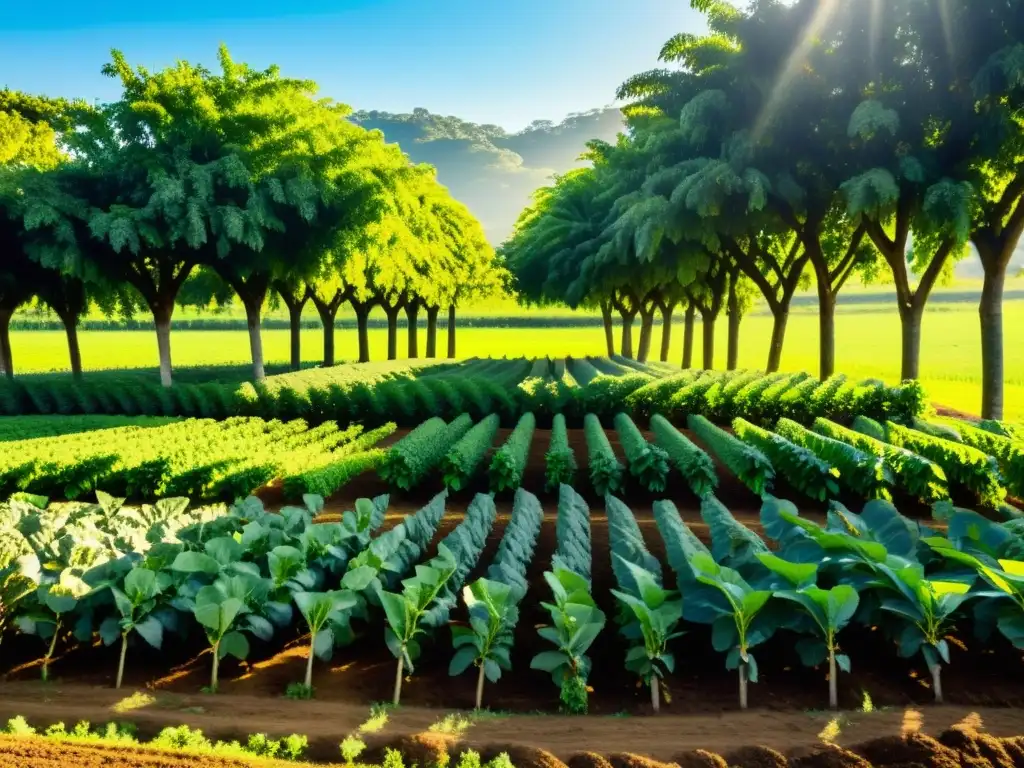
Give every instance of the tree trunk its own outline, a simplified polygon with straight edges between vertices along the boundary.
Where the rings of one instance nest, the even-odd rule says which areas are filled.
[[[777,372],[780,368],[784,342],[789,316],[789,308],[788,305],[773,312],[773,325],[768,358],[766,369],[766,373],[772,373]]]
[[[410,359],[418,359],[418,322],[419,303],[414,300],[407,302],[405,307],[405,311],[407,319],[407,330],[408,336],[407,357]]]
[[[385,306],[385,310],[388,325],[387,329],[388,337],[388,359],[393,360],[397,359],[397,345],[398,319],[399,307],[389,308]]]
[[[658,677],[654,676],[651,680],[651,698],[653,710],[655,714],[660,713],[660,686]]]
[[[314,657],[314,647],[316,632],[312,632],[311,638],[305,676],[305,685],[308,693],[312,688],[312,676]]]
[[[453,304],[449,306],[448,313],[447,340],[448,339],[447,357],[453,360],[456,356],[456,306]]]
[[[690,304],[687,307],[684,318],[684,337],[682,369],[692,369],[695,323],[695,317],[696,311],[694,305]]]
[[[1002,308],[1006,266],[997,267],[985,270],[984,282],[979,307],[982,343],[982,399],[981,416],[987,419],[1003,419],[1004,381],[1004,364]]]
[[[335,365],[335,320],[339,305],[313,300],[321,321],[323,333],[323,351],[322,366],[327,367]]]
[[[397,662],[397,667],[394,685],[393,700],[393,705],[399,706],[404,668],[404,656],[400,656]]]
[[[74,379],[79,380],[82,378],[82,364],[81,355],[77,330],[79,321],[78,316],[61,317],[64,325],[68,346],[71,371]]]
[[[942,669],[940,664],[934,664],[930,669],[933,685],[935,703],[939,704],[943,704],[944,702],[941,679],[941,673]]]
[[[747,664],[741,660],[739,664],[739,698],[741,710],[746,710],[748,707],[748,692],[747,669]]]
[[[703,366],[705,370],[713,370],[714,364],[715,330],[716,319],[709,313],[702,313]]]
[[[171,341],[170,337],[171,325],[171,319],[173,312],[173,303],[169,303],[167,307],[154,307],[153,312],[157,336],[161,383],[165,387],[170,387],[172,382]]]
[[[830,649],[829,652],[829,705],[832,710],[838,710],[838,705],[837,667],[834,650]]]
[[[261,331],[261,311],[264,295],[260,294],[258,300],[254,298],[243,299],[246,313],[254,380],[260,382],[266,379],[265,372]]]
[[[9,379],[14,376],[13,360],[10,342],[10,322],[14,312],[13,309],[4,308],[0,310],[0,373]]]
[[[610,358],[615,355],[612,309],[610,302],[601,302],[602,319],[606,344],[607,354]]]
[[[633,351],[632,336],[632,330],[635,313],[630,313],[620,312],[622,319],[621,356],[632,359],[634,355]]]
[[[117,672],[115,688],[119,690],[122,686],[123,674],[125,665],[127,646],[127,640],[128,634],[125,632],[121,634],[122,642],[120,653],[119,663]]]
[[[475,706],[476,710],[482,709],[482,702],[485,680],[485,668],[482,663],[479,668],[476,690],[476,699]]]
[[[439,312],[439,307],[427,307],[427,316],[426,357],[434,360],[437,356],[437,323]]]
[[[301,317],[303,308],[301,304],[288,304],[289,318],[290,346],[290,366],[292,371],[298,371],[301,367]]]
[[[728,336],[727,359],[727,369],[733,371],[737,369],[738,365],[740,330],[742,316],[738,311],[734,312],[730,311],[728,314]]]
[[[662,337],[660,353],[660,358],[661,362],[667,362],[670,350],[673,316],[675,305],[674,304],[666,306],[662,310]]]
[[[836,298],[829,285],[819,279],[818,284],[819,312],[819,377],[823,382],[835,373],[835,314]]]
[[[370,362],[370,357],[368,327],[368,320],[370,308],[364,305],[353,306],[356,315],[359,353],[359,362]]]
[[[912,305],[900,311],[902,331],[901,335],[902,347],[901,380],[919,379],[921,338],[922,332],[922,323],[924,304],[919,305]]]
[[[653,310],[649,312],[641,311],[641,328],[639,346],[637,357],[638,362],[646,362],[649,356],[653,333],[653,325],[654,315]]]

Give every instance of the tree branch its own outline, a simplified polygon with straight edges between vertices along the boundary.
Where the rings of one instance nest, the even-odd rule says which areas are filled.
[[[758,268],[756,262],[730,238],[723,238],[722,243],[739,268],[744,271],[761,291],[773,312],[778,310],[778,300],[776,294],[776,288],[770,284],[763,274]]]
[[[946,262],[953,251],[956,242],[951,238],[946,238],[939,247],[922,276],[918,285],[911,298],[911,306],[915,309],[923,307],[940,275]]]
[[[834,284],[832,288],[833,292],[837,292],[845,282],[856,263],[857,250],[858,250],[865,234],[865,228],[863,222],[855,229],[846,253],[835,269],[828,272],[828,277],[830,284]]]

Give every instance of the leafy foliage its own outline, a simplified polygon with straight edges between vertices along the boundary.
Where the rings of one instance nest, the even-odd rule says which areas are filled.
[[[847,490],[868,498],[888,498],[894,480],[882,457],[862,451],[850,444],[813,432],[791,420],[782,418],[776,426],[776,432],[785,438],[809,450],[838,473],[839,484]]]
[[[628,463],[629,472],[643,487],[652,492],[661,492],[665,490],[669,468],[668,455],[661,447],[649,444],[630,417],[621,412],[615,418],[615,426]]]
[[[549,448],[545,455],[546,469],[546,490],[553,490],[562,484],[571,484],[575,477],[577,469],[575,454],[569,444],[565,415],[559,412],[553,418]]]
[[[733,420],[733,430],[740,439],[755,446],[771,461],[772,465],[794,489],[818,501],[822,501],[839,492],[835,477],[838,473],[808,449],[790,442],[779,435],[760,428],[741,418]]]
[[[659,447],[666,452],[669,460],[683,476],[692,491],[701,498],[714,491],[718,484],[718,478],[712,461],[709,455],[697,446],[678,430],[663,416],[656,414],[651,419],[651,430]]]
[[[458,440],[443,460],[441,467],[444,477],[445,485],[453,490],[460,490],[471,481],[481,464],[492,443],[500,422],[500,417],[496,414],[492,414],[475,425]]]
[[[616,457],[598,416],[589,412],[584,418],[584,429],[588,450],[588,470],[590,481],[596,493],[602,494],[618,492],[622,488],[623,480],[623,467]]]
[[[468,414],[463,414],[447,425],[439,416],[429,419],[407,435],[389,449],[387,456],[379,471],[384,479],[400,488],[407,490],[419,485],[427,476],[429,472],[437,467],[451,448],[472,427],[472,421]]]
[[[690,429],[750,490],[759,495],[769,489],[776,472],[770,461],[760,450],[746,444],[739,439],[716,426],[701,415],[691,414],[686,421]]]
[[[520,487],[536,425],[536,417],[531,413],[526,413],[521,418],[507,440],[492,458],[489,471],[491,489],[495,491],[514,490]]]

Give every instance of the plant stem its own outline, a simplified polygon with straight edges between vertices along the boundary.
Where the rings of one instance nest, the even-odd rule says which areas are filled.
[[[935,703],[940,704],[944,703],[941,680],[941,665],[936,664],[930,667],[930,671],[932,676],[935,701]]]
[[[651,698],[653,710],[656,714],[660,712],[660,689],[659,678],[655,676],[651,680]]]
[[[746,710],[748,705],[747,686],[747,666],[746,662],[741,661],[739,665],[739,689],[740,707],[742,710]]]
[[[61,623],[60,619],[58,616],[55,626],[53,635],[47,652],[44,658],[41,672],[43,682],[48,681],[49,677],[49,664],[55,649]]]
[[[120,689],[122,685],[124,667],[125,663],[127,647],[127,632],[122,632],[122,643],[116,680],[115,688]]]
[[[400,656],[398,660],[394,687],[393,704],[397,706],[400,702],[401,689],[404,666],[404,656]]]
[[[219,640],[213,647],[213,661],[211,683],[211,693],[216,693],[218,688],[218,677],[220,656],[219,653]]]
[[[484,664],[481,664],[479,668],[478,678],[476,690],[476,709],[479,710],[482,708],[482,701],[485,679]]]
[[[312,675],[314,656],[314,644],[316,633],[314,632],[311,637],[309,652],[305,676],[305,685],[307,689],[311,691],[312,687]]]
[[[830,708],[834,710],[838,709],[837,673],[837,668],[834,649],[829,648],[829,698]]]

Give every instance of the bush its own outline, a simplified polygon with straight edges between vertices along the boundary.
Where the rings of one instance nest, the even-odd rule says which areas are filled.
[[[672,425],[667,419],[660,415],[654,415],[651,420],[651,429],[655,436],[656,444],[666,452],[671,463],[680,471],[690,488],[699,498],[714,491],[718,484],[718,480],[713,461],[707,453],[697,446]]]
[[[663,492],[666,486],[669,466],[667,453],[656,445],[650,445],[628,415],[621,413],[615,417],[615,425],[623,450],[627,459],[629,472],[641,485],[649,491],[657,493]]]
[[[602,496],[608,493],[616,493],[622,488],[623,472],[623,467],[616,457],[599,418],[594,414],[590,413],[585,416],[584,423],[584,429],[588,450],[588,470],[591,483],[597,493]]]
[[[577,467],[575,456],[569,444],[565,416],[560,413],[555,415],[552,424],[550,443],[545,457],[546,467],[546,489],[552,491],[562,484],[571,484],[575,478]]]
[[[526,413],[520,419],[517,425],[504,444],[494,455],[489,468],[490,484],[492,491],[514,490],[520,488],[536,424],[536,419],[533,413]]]

